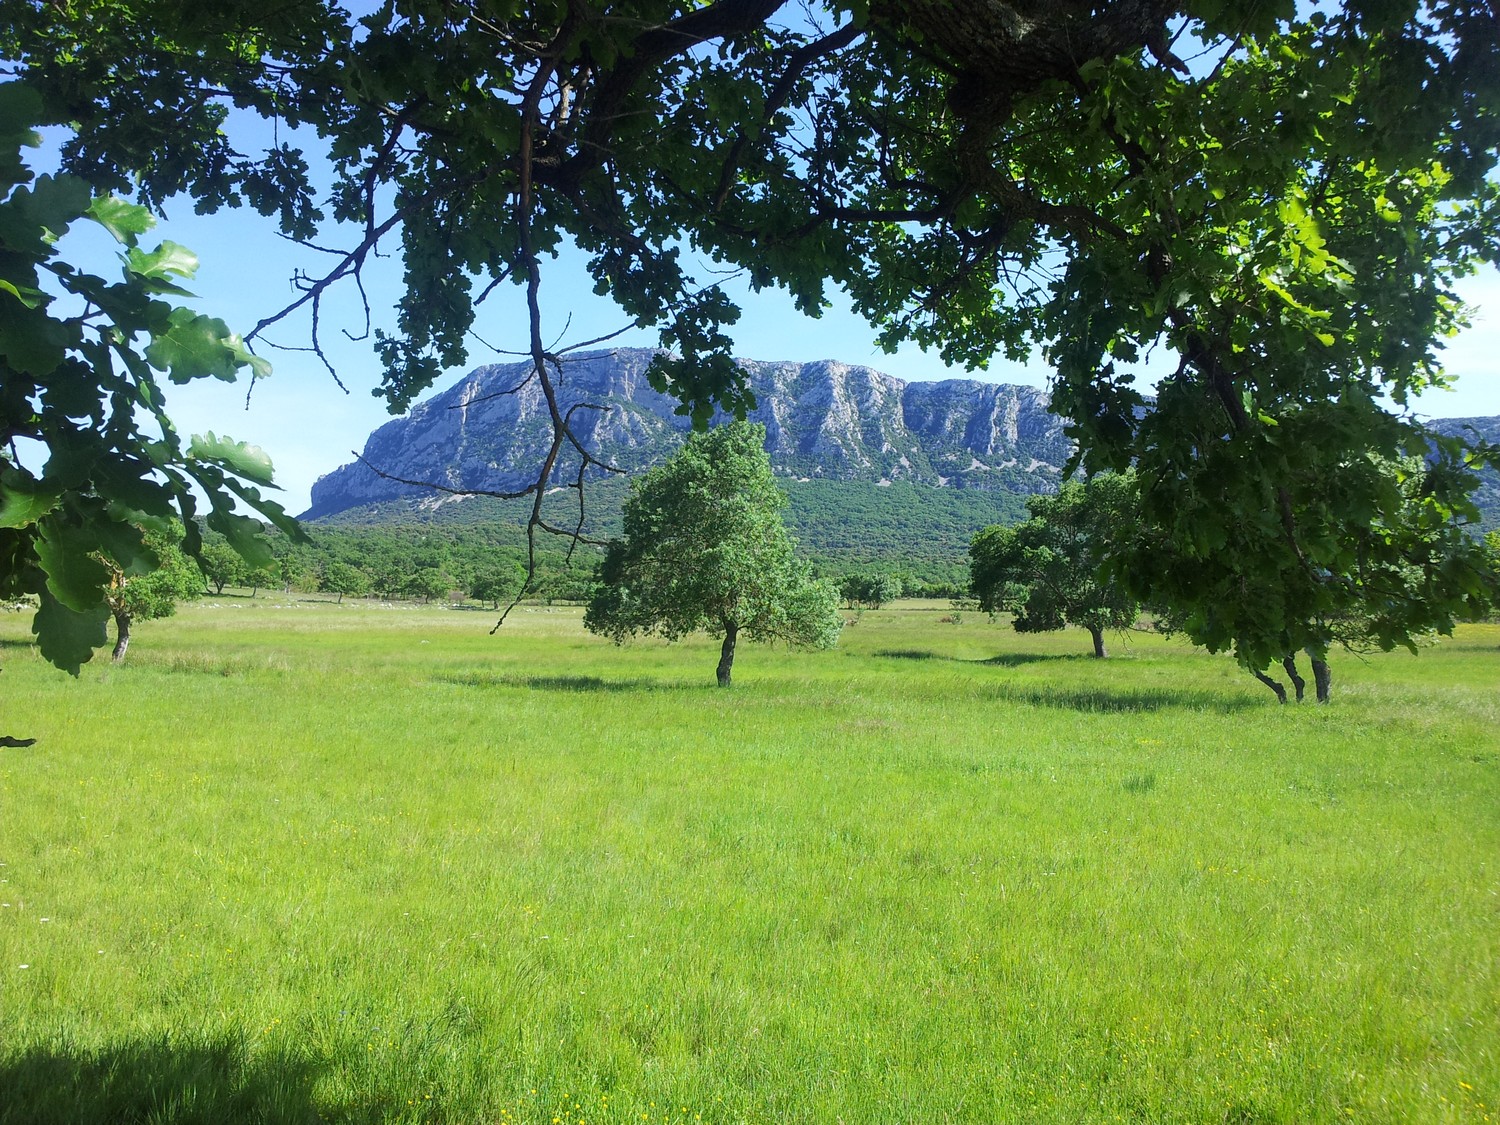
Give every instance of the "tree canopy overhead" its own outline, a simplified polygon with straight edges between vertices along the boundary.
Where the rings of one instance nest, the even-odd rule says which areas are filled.
[[[499,0],[388,0],[357,21],[336,3],[183,5],[179,0],[6,1],[0,48],[42,92],[53,120],[75,125],[65,162],[101,188],[137,188],[148,202],[186,191],[205,209],[250,204],[305,241],[339,221],[355,233],[290,311],[314,315],[327,286],[355,278],[378,245],[399,244],[407,272],[394,334],[379,336],[384,392],[397,410],[466,356],[477,307],[494,284],[524,285],[532,313],[525,348],[550,405],[555,440],[530,489],[537,519],[561,449],[576,440],[552,391],[564,363],[539,312],[544,260],[568,240],[585,250],[596,285],[639,324],[660,325],[667,350],[653,377],[700,422],[717,406],[742,412],[750,395],[729,357],[736,308],[712,275],[694,276],[692,256],[743,270],[753,287],[782,286],[811,314],[841,289],[891,346],[912,339],[968,366],[1040,348],[1055,369],[1054,408],[1071,418],[1088,468],[1138,468],[1144,515],[1191,559],[1269,589],[1310,590],[1363,564],[1348,545],[1361,528],[1382,566],[1405,554],[1420,520],[1421,607],[1387,641],[1476,609],[1491,592],[1461,535],[1473,449],[1434,438],[1402,411],[1412,394],[1442,381],[1438,345],[1465,322],[1453,281],[1500,256],[1500,194],[1495,181],[1500,55],[1493,2],[1357,0],[1313,6],[1197,0],[780,3],[776,0],[538,4]],[[1195,634],[1258,666],[1318,640],[1301,596],[1284,600],[1266,628]],[[262,152],[240,151],[223,124],[232,105],[302,128]],[[1135,384],[1130,365],[1154,348],[1179,361],[1149,400]],[[1366,467],[1416,456],[1426,465],[1414,490]],[[331,191],[319,191],[311,165],[325,156],[335,169]],[[1213,593],[1188,581],[1172,591],[1190,603]]]
[[[207,525],[223,534],[246,559],[271,560],[259,523],[236,510],[236,499],[297,535],[297,527],[258,487],[271,485],[271,463],[260,448],[209,433],[183,441],[164,410],[165,385],[212,377],[231,380],[242,367],[266,374],[270,367],[221,321],[175,304],[198,262],[187,248],[165,241],[149,251],[142,240],[155,222],[145,209],[114,196],[92,194],[88,183],[70,174],[34,177],[22,154],[40,142],[30,127],[43,111],[34,91],[14,82],[0,84],[0,596],[30,595],[38,600],[32,627],[44,658],[75,675],[105,638],[105,622],[112,611],[121,630],[116,659],[124,655],[130,618],[159,615],[153,607],[180,584],[181,567],[170,566],[179,538],[195,554],[202,539],[195,515],[207,497]],[[77,268],[61,248],[71,227],[87,222],[106,230],[120,245],[120,280],[110,281]],[[153,569],[165,572],[158,583],[145,577]]]

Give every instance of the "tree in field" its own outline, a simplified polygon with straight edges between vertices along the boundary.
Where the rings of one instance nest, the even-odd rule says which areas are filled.
[[[598,587],[585,612],[585,627],[621,642],[638,633],[659,634],[672,641],[702,629],[723,639],[716,678],[720,687],[729,687],[738,639],[784,641],[794,646],[822,648],[835,644],[842,626],[836,589],[830,581],[812,580],[807,566],[797,561],[781,515],[787,501],[773,480],[762,425],[739,422],[694,435],[669,462],[634,482],[623,511],[623,536],[607,545]]]
[[[340,604],[344,595],[363,596],[371,589],[371,581],[368,575],[358,567],[339,561],[333,561],[326,566],[320,584],[324,591],[336,593]]]
[[[1500,600],[1500,579],[1484,565],[1481,546],[1464,536],[1454,537],[1451,526],[1432,507],[1430,488],[1435,468],[1422,456],[1394,459],[1367,456],[1341,469],[1341,478],[1362,477],[1358,493],[1381,496],[1363,510],[1369,522],[1348,532],[1338,544],[1324,544],[1331,565],[1315,565],[1309,560],[1249,560],[1233,566],[1226,561],[1256,548],[1256,528],[1239,526],[1219,529],[1210,543],[1181,542],[1146,520],[1136,535],[1121,538],[1121,571],[1128,577],[1150,574],[1151,601],[1165,607],[1168,628],[1195,638],[1208,636],[1210,650],[1227,649],[1284,703],[1287,689],[1269,673],[1281,666],[1300,702],[1306,685],[1295,663],[1305,653],[1312,670],[1317,701],[1327,703],[1331,693],[1330,651],[1335,648],[1356,652],[1404,647],[1414,652],[1422,636],[1451,632],[1458,615],[1479,616]],[[1335,493],[1318,494],[1320,481],[1310,478],[1299,485],[1307,491],[1307,502],[1334,508],[1352,501]],[[1429,596],[1426,588],[1441,581],[1451,582],[1458,597],[1447,601]],[[1317,430],[1287,433],[1286,440],[1316,441]],[[1261,516],[1268,522],[1279,518],[1274,507]]]
[[[436,568],[431,566],[418,568],[412,575],[407,583],[405,592],[415,597],[421,597],[425,605],[434,598],[443,598],[453,589],[453,582],[449,576]]]
[[[135,555],[128,564],[105,556],[100,559],[110,576],[105,601],[116,626],[116,641],[112,651],[112,660],[116,663],[124,661],[131,639],[131,629],[135,622],[156,619],[172,615],[178,602],[201,596],[204,592],[201,570],[180,549],[178,536],[148,531],[142,536],[145,549],[155,558],[150,563]]]
[[[498,609],[500,603],[514,597],[523,587],[526,581],[526,574],[522,568],[514,564],[504,565],[492,565],[478,571],[469,584],[469,595],[482,602],[487,602]]]
[[[311,559],[300,554],[289,551],[277,559],[275,569],[276,580],[283,591],[287,593],[316,590],[320,586],[321,578],[317,566]]]
[[[251,598],[256,597],[260,589],[275,589],[280,585],[281,581],[280,567],[274,563],[248,569],[244,577],[245,584],[251,588]]]
[[[215,594],[221,594],[227,585],[245,585],[250,570],[238,553],[226,543],[209,540],[202,544],[198,561],[206,581],[212,588]]]
[[[900,577],[886,573],[859,573],[846,576],[840,583],[840,596],[849,608],[860,606],[877,609],[887,602],[892,601],[901,596],[904,589]]]
[[[491,6],[380,3],[357,21],[332,0],[277,7],[81,2],[10,5],[0,49],[42,93],[48,120],[73,124],[63,159],[100,190],[137,188],[148,202],[185,191],[205,210],[248,202],[295,238],[327,244],[346,222],[348,248],[293,298],[315,337],[322,294],[357,275],[383,242],[401,246],[407,269],[394,332],[379,336],[385,392],[397,411],[467,355],[469,332],[492,282],[526,289],[531,380],[548,401],[553,439],[524,495],[535,498],[531,528],[543,525],[541,496],[554,485],[583,486],[590,455],[553,393],[567,361],[542,320],[543,261],[570,239],[584,251],[593,281],[633,323],[660,325],[664,350],[649,379],[702,424],[719,408],[743,417],[751,395],[732,358],[733,299],[693,270],[741,266],[754,289],[780,286],[809,314],[843,293],[892,347],[913,340],[964,366],[1041,351],[1055,370],[1053,407],[1070,419],[1088,472],[1137,470],[1144,522],[1186,561],[1163,586],[1139,554],[1124,561],[1133,590],[1181,606],[1191,638],[1260,669],[1323,638],[1312,582],[1355,580],[1364,555],[1393,566],[1409,535],[1443,538],[1404,590],[1412,606],[1390,616],[1397,643],[1483,609],[1466,458],[1494,450],[1429,433],[1408,410],[1412,395],[1443,382],[1439,345],[1466,321],[1454,283],[1500,256],[1500,46],[1493,4],[1429,0],[1231,3],[1203,0],[946,3],[637,0]],[[229,105],[306,127],[259,155],[232,141]],[[1365,464],[1422,457],[1424,505],[1412,508]],[[1275,594],[1260,623],[1212,612],[1226,581]],[[1132,364],[1151,348],[1177,361],[1150,399],[1136,385]],[[331,194],[300,147],[313,139],[335,157]]]
[[[411,580],[412,572],[401,562],[392,561],[381,565],[377,568],[372,579],[372,589],[379,597],[386,598],[397,597],[404,591]]]
[[[1137,521],[1138,495],[1131,475],[1102,474],[1083,481],[1067,481],[1056,496],[1038,496],[1027,500],[1031,518],[1013,527],[992,526],[976,535],[971,546],[971,587],[985,613],[1011,612],[1016,632],[1054,631],[1070,624],[1089,630],[1095,658],[1107,656],[1104,632],[1129,628],[1139,616],[1140,604],[1103,571],[1115,541],[1132,532]]]

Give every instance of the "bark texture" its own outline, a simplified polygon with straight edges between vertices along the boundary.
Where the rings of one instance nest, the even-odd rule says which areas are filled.
[[[1104,5],[1075,0],[977,0],[960,4],[946,0],[875,0],[870,7],[872,23],[914,42],[918,48],[955,72],[959,79],[957,96],[966,103],[954,107],[969,117],[1001,119],[1015,98],[1047,81],[1072,77],[1080,65],[1092,59],[1107,60],[1145,48],[1165,55],[1167,18],[1179,5],[1158,0],[1124,0]]]
[[[1329,702],[1331,691],[1331,675],[1328,664],[1319,658],[1310,656],[1316,690],[1316,698],[1318,703],[1325,704]]]
[[[1252,674],[1275,693],[1279,703],[1286,704],[1288,699],[1284,686],[1278,681],[1261,671],[1256,671]]]
[[[1296,701],[1300,703],[1305,699],[1306,680],[1298,673],[1294,656],[1289,655],[1283,661],[1283,665],[1295,690]]]
[[[131,615],[121,610],[114,610],[113,615],[117,631],[117,640],[112,652],[112,661],[117,664],[124,660],[130,640]]]
[[[724,621],[724,637],[721,648],[721,654],[716,673],[718,686],[725,689],[731,685],[732,666],[734,659],[738,628],[737,622],[729,621]]]

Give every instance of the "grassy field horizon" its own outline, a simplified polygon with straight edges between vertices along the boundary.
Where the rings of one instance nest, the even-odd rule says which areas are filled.
[[[0,756],[0,1123],[95,1122],[891,1122],[1492,1122],[1500,1094],[1500,626],[1470,626],[1420,652],[1334,660],[1334,703],[1283,707],[1231,662],[1146,633],[1115,639],[1109,661],[1092,660],[1084,632],[1029,636],[942,603],[903,603],[857,615],[837,649],[810,654],[743,645],[731,691],[713,687],[716,642],[610,644],[583,632],[576,608],[524,606],[492,637],[490,612],[262,595],[205,599],[137,629],[126,665],[97,657],[75,682],[45,666],[30,647],[25,615],[0,614],[0,732],[38,739]]]

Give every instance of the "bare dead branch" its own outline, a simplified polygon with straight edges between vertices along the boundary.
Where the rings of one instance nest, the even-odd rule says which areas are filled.
[[[517,394],[534,381],[537,375],[534,368],[525,377],[521,382],[512,387],[451,405],[448,410],[465,409],[473,405]]]
[[[381,479],[408,486],[459,496],[480,496],[506,500],[522,499],[538,490],[538,484],[533,483],[518,491],[505,491],[451,486],[435,482],[408,479],[387,472],[377,467],[361,454],[351,450],[352,455],[362,464]]]

